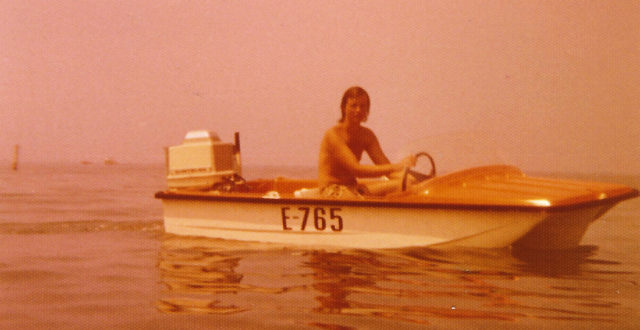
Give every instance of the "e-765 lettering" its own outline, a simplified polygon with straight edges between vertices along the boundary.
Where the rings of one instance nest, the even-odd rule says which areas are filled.
[[[341,208],[328,208],[328,210],[322,207],[315,207],[315,208],[303,206],[292,209],[291,207],[282,207],[281,211],[283,231],[298,229],[303,232],[312,226],[318,231],[330,230],[336,232],[342,231],[343,227],[343,217],[338,213],[342,212]],[[296,222],[300,223],[299,227],[294,225]]]

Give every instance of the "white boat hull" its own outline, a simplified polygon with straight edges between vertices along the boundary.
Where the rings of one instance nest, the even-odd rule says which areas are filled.
[[[559,212],[536,210],[481,208],[404,207],[383,204],[374,207],[370,204],[360,206],[355,203],[315,203],[296,200],[266,200],[262,202],[230,200],[201,200],[164,198],[163,202],[165,231],[176,235],[201,236],[236,240],[265,242],[304,246],[352,248],[397,248],[414,246],[500,248],[509,246],[517,242],[541,224],[551,223],[555,228],[550,227],[528,238],[522,246],[543,249],[567,248],[577,246],[589,224],[602,214],[604,206],[595,206]],[[563,220],[580,218],[583,225],[577,226],[573,220],[570,225],[562,226]],[[555,230],[567,227],[571,230]]]
[[[599,218],[618,203],[612,203],[592,206],[578,209],[548,213],[545,219],[514,244],[517,248],[536,249],[544,249],[559,250],[575,248],[579,245],[590,224]]]

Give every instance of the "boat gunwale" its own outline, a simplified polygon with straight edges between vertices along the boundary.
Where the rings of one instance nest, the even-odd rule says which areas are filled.
[[[603,205],[614,205],[622,201],[636,197],[640,195],[638,190],[632,188],[626,193],[602,199],[584,201],[571,204],[549,205],[518,205],[496,204],[471,204],[428,202],[413,202],[391,201],[382,199],[368,200],[342,199],[304,198],[292,198],[286,197],[272,198],[255,195],[245,196],[238,194],[213,194],[202,192],[159,191],[154,195],[155,199],[233,202],[238,202],[268,204],[282,204],[332,206],[366,207],[381,208],[427,209],[474,210],[500,211],[559,212],[570,211],[588,207],[593,207]]]

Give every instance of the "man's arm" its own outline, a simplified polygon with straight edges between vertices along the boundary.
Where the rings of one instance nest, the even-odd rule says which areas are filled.
[[[375,134],[369,130],[367,132],[367,143],[365,149],[369,156],[376,165],[386,164],[390,164],[389,160],[384,153]]]

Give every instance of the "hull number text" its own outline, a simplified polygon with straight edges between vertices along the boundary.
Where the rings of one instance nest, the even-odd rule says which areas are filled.
[[[322,207],[299,207],[295,208],[287,207],[282,207],[281,210],[282,222],[283,230],[291,230],[298,229],[301,231],[310,230],[313,228],[318,231],[330,230],[336,232],[342,231],[343,227],[343,220],[340,214],[342,208],[330,208],[326,209]]]

